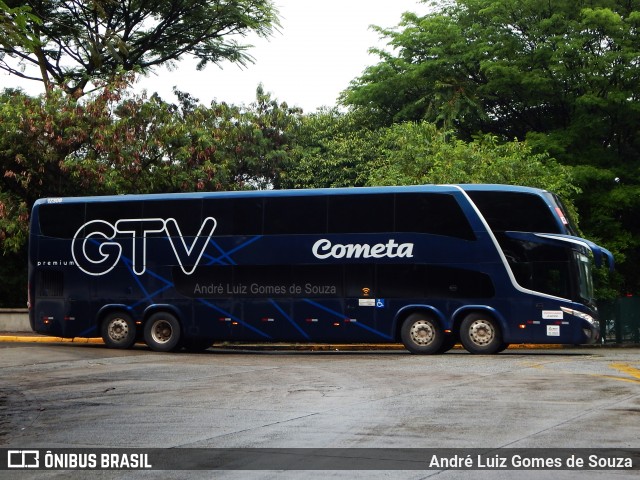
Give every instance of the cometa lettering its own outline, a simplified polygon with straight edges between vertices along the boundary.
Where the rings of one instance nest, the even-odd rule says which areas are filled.
[[[413,258],[413,243],[405,243],[399,244],[394,239],[390,239],[387,243],[380,243],[372,245],[368,244],[333,244],[329,239],[320,239],[314,243],[312,249],[313,255],[317,258],[322,259],[335,258],[339,259],[344,258],[394,258],[398,257],[409,258]]]

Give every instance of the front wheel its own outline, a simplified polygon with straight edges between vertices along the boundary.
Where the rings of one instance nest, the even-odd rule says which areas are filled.
[[[476,354],[493,354],[501,351],[504,344],[502,340],[502,334],[499,326],[495,319],[489,315],[484,313],[471,313],[463,319],[460,329],[460,341],[468,352]]]
[[[177,348],[180,342],[181,330],[179,322],[175,316],[166,312],[156,312],[149,317],[144,326],[144,338],[146,343],[152,350],[162,352],[168,352]]]
[[[432,354],[439,353],[444,341],[444,333],[438,322],[434,318],[429,315],[421,313],[415,313],[408,316],[404,321],[401,328],[401,339],[404,345],[411,353],[418,354]]]
[[[135,343],[136,335],[136,325],[132,318],[129,314],[122,312],[112,312],[105,317],[100,326],[101,334],[103,340],[106,346],[110,348],[118,348],[125,349],[129,348]]]

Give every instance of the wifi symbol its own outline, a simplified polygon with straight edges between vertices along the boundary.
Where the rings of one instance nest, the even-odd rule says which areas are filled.
[[[368,296],[369,296],[371,290],[369,289],[371,288],[364,287],[366,288],[362,288],[362,292],[365,297]]]

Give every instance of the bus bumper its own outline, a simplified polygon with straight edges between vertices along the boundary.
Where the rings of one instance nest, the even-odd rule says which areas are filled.
[[[578,343],[583,344],[594,344],[600,342],[600,331],[598,327],[591,325],[584,325],[582,328],[582,336],[583,340]]]
[[[580,329],[575,333],[581,338],[576,339],[576,344],[592,344],[597,343],[600,339],[600,335],[599,322],[594,311],[592,314],[576,310],[566,307],[559,307],[563,313],[573,317],[572,322],[579,322]]]

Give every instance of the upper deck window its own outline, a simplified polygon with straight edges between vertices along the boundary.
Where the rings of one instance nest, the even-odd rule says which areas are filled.
[[[396,194],[395,217],[395,231],[422,233],[454,237],[469,240],[475,240],[475,236],[467,218],[453,195],[446,194],[418,193]]]
[[[558,223],[552,211],[544,200],[540,196],[522,192],[470,191],[469,195],[479,209],[491,228],[494,232],[517,231],[548,233],[564,233]]]
[[[447,193],[411,193],[361,194],[357,193],[346,195],[311,195],[226,197],[222,198],[210,197],[202,199],[159,198],[140,201],[105,201],[48,205],[40,205],[40,224],[43,235],[61,238],[72,238],[80,226],[91,220],[102,220],[112,225],[123,219],[141,219],[140,232],[143,228],[142,219],[175,219],[183,236],[197,235],[205,218],[212,217],[216,219],[215,236],[360,234],[371,233],[414,233],[446,236],[474,241],[475,236],[469,221],[454,195]],[[164,235],[163,232],[149,232],[148,236]]]

